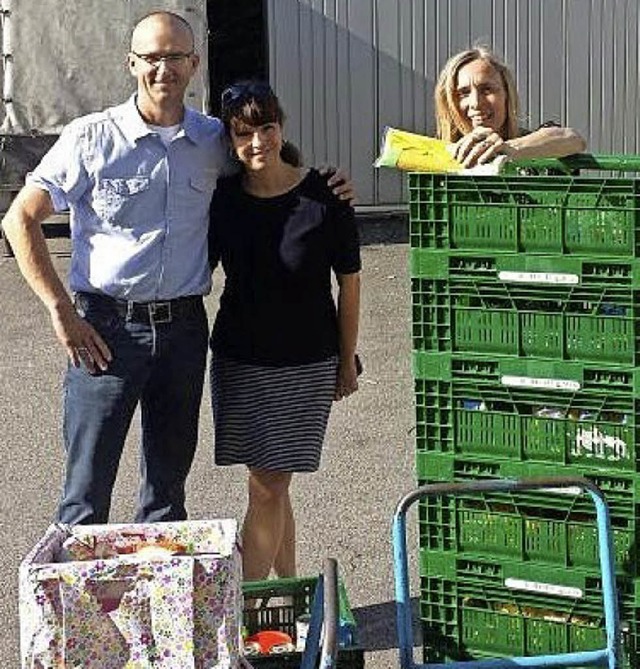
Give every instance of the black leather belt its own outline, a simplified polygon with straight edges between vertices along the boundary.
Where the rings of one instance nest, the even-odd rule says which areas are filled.
[[[114,309],[121,317],[128,321],[150,324],[159,324],[170,323],[174,320],[187,317],[196,313],[198,309],[202,308],[203,300],[202,296],[186,296],[170,300],[146,302],[136,302],[116,299],[106,295],[82,292],[77,294],[76,299],[79,303],[96,301]]]

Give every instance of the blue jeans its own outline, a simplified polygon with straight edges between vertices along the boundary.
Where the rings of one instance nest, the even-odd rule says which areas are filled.
[[[58,518],[65,523],[108,523],[112,492],[125,440],[137,403],[141,406],[142,438],[140,464],[141,482],[136,522],[182,520],[187,517],[185,505],[185,482],[193,460],[198,436],[198,424],[207,354],[208,326],[202,299],[191,300],[189,308],[172,315],[168,323],[166,313],[159,322],[123,312],[123,304],[104,296],[82,293],[76,297],[76,309],[100,334],[110,348],[113,358],[106,371],[91,374],[83,367],[68,366],[64,384],[64,437],[66,452],[66,477]]]

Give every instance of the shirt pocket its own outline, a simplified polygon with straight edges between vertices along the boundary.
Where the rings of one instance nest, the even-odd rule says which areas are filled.
[[[189,175],[186,181],[183,193],[184,200],[190,211],[194,212],[198,212],[198,215],[205,215],[208,211],[217,180],[217,172],[206,171],[202,173]]]
[[[144,194],[150,187],[150,178],[145,175],[125,178],[100,178],[94,197],[94,208],[98,216],[106,222],[122,222],[132,207],[139,203]]]

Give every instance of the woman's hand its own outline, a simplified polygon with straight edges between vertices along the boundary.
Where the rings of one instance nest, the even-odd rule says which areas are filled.
[[[499,155],[506,155],[510,157],[512,152],[511,147],[501,138],[499,134],[490,128],[482,127],[478,127],[462,138],[456,143],[448,145],[448,149],[451,155],[457,160],[466,168],[472,167],[476,165],[490,162]]]
[[[355,356],[350,356],[346,359],[340,359],[338,368],[334,400],[338,401],[352,394],[358,390],[357,371],[355,361]]]

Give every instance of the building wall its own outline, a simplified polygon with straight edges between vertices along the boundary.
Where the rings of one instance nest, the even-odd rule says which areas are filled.
[[[385,125],[434,134],[432,95],[437,75],[448,56],[477,43],[489,44],[506,59],[516,75],[525,126],[534,127],[544,120],[554,120],[576,128],[587,137],[591,151],[606,153],[637,153],[640,135],[638,112],[639,6],[638,0],[266,0],[270,78],[288,113],[288,137],[299,144],[308,163],[328,162],[346,167],[354,177],[362,204],[391,205],[405,201],[402,176],[392,171],[372,169],[381,132]]]
[[[2,15],[2,56],[3,95],[0,104],[0,133],[11,135],[56,134],[73,118],[123,101],[135,90],[135,83],[126,66],[131,30],[137,20],[159,6],[157,0],[84,0],[77,2],[54,0],[0,0]],[[163,0],[163,8],[177,12],[186,18],[193,27],[197,50],[202,56],[201,65],[186,93],[187,104],[198,109],[206,109],[208,92],[206,0]]]

